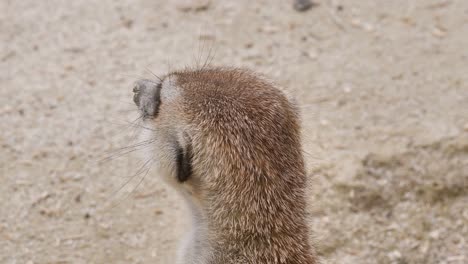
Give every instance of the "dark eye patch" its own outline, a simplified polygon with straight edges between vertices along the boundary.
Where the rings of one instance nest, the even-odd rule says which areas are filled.
[[[185,182],[192,174],[192,149],[191,144],[188,144],[185,150],[181,147],[179,146],[177,149],[177,178],[179,182]]]
[[[160,98],[162,86],[162,82],[161,82],[157,84],[156,88],[156,92],[153,98],[155,106],[152,115],[153,117],[157,117],[159,110],[161,106],[161,96]]]

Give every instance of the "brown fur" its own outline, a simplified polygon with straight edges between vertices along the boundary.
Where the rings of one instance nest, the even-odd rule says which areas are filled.
[[[171,116],[180,117],[184,128],[183,133],[187,139],[185,144],[191,144],[193,175],[185,182],[179,184],[190,186],[191,196],[202,210],[201,221],[205,224],[207,231],[206,237],[212,249],[207,264],[254,263],[312,264],[317,262],[314,251],[309,241],[309,231],[306,221],[306,200],[305,196],[306,176],[303,160],[297,109],[288,101],[284,94],[267,81],[255,74],[246,70],[222,68],[188,70],[170,73],[166,78],[173,79],[180,92],[180,99],[175,101],[176,107],[169,108],[180,112]],[[162,115],[165,110],[164,101],[160,105]]]

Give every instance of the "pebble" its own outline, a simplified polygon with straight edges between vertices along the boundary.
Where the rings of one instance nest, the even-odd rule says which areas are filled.
[[[261,31],[266,33],[271,34],[275,33],[279,31],[279,28],[275,26],[269,25],[263,27],[262,26]]]
[[[83,174],[76,172],[66,172],[60,178],[62,182],[66,182],[70,180],[73,181],[80,181],[84,178],[83,175]]]
[[[438,27],[434,27],[436,28],[433,28],[432,32],[433,36],[440,38],[445,37],[446,35],[446,31],[443,29]]]
[[[312,59],[316,59],[318,57],[318,53],[316,49],[311,49],[306,52],[307,57],[311,58]]]
[[[293,6],[295,10],[299,12],[303,12],[308,10],[315,5],[312,1],[308,0],[294,0],[294,2]]]
[[[323,126],[327,126],[329,123],[329,121],[325,119],[321,119],[320,122],[321,125]]]
[[[351,25],[355,26],[356,27],[360,28],[368,32],[373,32],[375,30],[374,26],[368,23],[362,21],[356,18],[355,18],[350,21]]]
[[[205,10],[209,8],[211,4],[211,0],[177,0],[176,3],[176,8],[181,11],[185,12],[196,11],[201,11]]]
[[[204,32],[199,35],[199,40],[203,40],[212,41],[216,39],[216,37],[215,33],[211,32]]]
[[[393,250],[395,251],[392,251],[388,253],[388,257],[393,260],[397,260],[402,258],[402,257],[401,253],[397,250]]]
[[[343,91],[346,93],[350,93],[352,90],[351,86],[349,84],[345,84],[343,87]]]
[[[0,115],[3,114],[8,114],[12,112],[13,108],[8,106],[4,106],[1,110],[0,108]]]
[[[430,237],[434,239],[438,239],[439,238],[440,232],[437,230],[433,230],[435,231],[431,231],[429,234]]]

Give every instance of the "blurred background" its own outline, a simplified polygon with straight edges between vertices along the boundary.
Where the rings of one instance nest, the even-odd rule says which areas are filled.
[[[311,226],[319,253],[327,263],[468,263],[468,2],[463,0],[370,1],[317,0],[308,8],[294,8],[294,1],[134,0],[71,1],[61,0],[31,1],[0,0],[0,263],[173,263],[178,240],[187,228],[186,213],[179,197],[159,182],[154,174],[139,174],[140,158],[128,148],[139,128],[131,123],[136,116],[132,98],[132,83],[139,78],[154,78],[171,70],[204,63],[248,67],[270,77],[299,101],[302,110],[304,143],[310,179]]]

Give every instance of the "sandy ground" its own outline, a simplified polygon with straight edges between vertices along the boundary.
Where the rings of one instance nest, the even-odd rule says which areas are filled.
[[[0,0],[0,263],[172,263],[179,238],[187,226],[185,209],[179,198],[157,180],[151,172],[144,179],[136,174],[141,163],[137,154],[117,152],[119,148],[130,144],[137,129],[128,124],[136,114],[131,99],[131,83],[138,78],[201,62],[213,55],[212,65],[245,66],[266,74],[283,86],[301,102],[303,112],[304,140],[311,180],[310,199],[311,225],[319,251],[327,263],[468,263],[468,2],[463,0],[323,1],[305,13],[293,11],[290,1],[213,1],[207,6],[183,7],[176,1],[148,0],[58,1]]]

